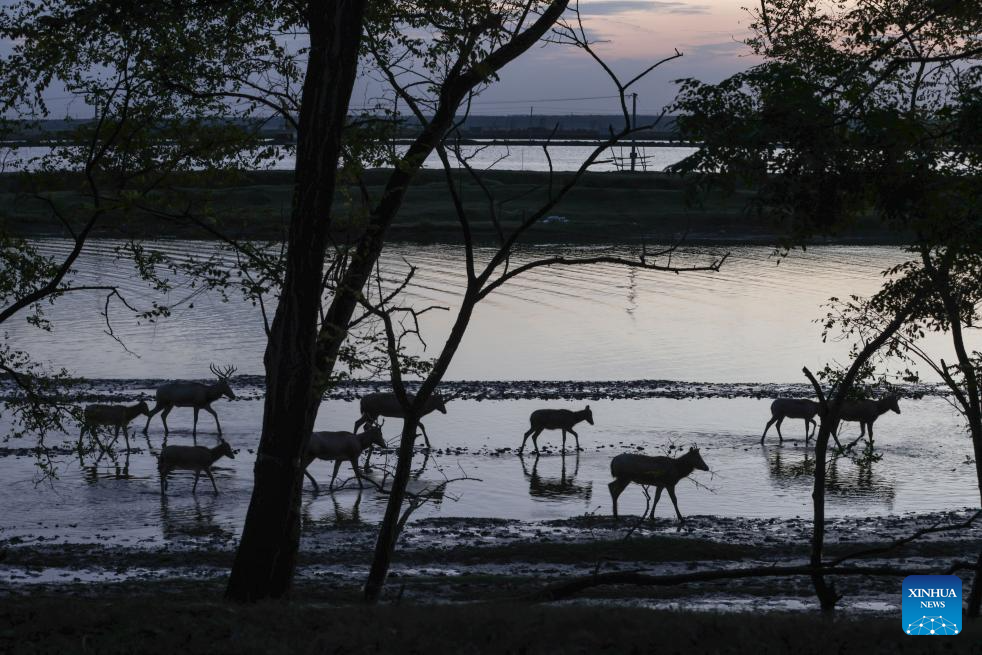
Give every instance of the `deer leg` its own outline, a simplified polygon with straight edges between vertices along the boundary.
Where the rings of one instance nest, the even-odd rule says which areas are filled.
[[[98,446],[100,451],[100,455],[97,459],[97,463],[105,453],[107,449],[100,439],[98,435],[98,427],[93,427],[90,431],[92,435],[94,440]]]
[[[524,433],[523,440],[522,444],[518,451],[519,453],[523,452],[527,441],[530,435],[532,435],[535,431],[535,427],[530,427],[530,429]]]
[[[783,442],[783,436],[781,432],[781,426],[785,417],[782,416],[778,418],[775,426],[779,437],[779,444]]]
[[[429,440],[424,425],[420,422],[418,425],[424,437],[425,444],[428,449],[432,447]]]
[[[218,416],[216,412],[208,405],[206,405],[202,408],[213,416],[215,420],[219,438],[221,440],[222,435],[222,431]]]
[[[200,475],[200,471],[195,471],[195,476],[192,491],[193,494],[196,493],[196,487],[198,483]]]
[[[166,493],[167,485],[167,471],[162,468],[158,470],[160,477],[161,494],[163,495]]]
[[[657,486],[655,496],[652,505],[650,513],[650,520],[655,521],[655,510],[658,503],[664,487]]]
[[[315,492],[319,492],[319,487],[316,481],[312,475],[305,468],[304,473],[304,475],[310,480],[313,485]]]
[[[767,433],[769,429],[778,419],[776,416],[772,416],[771,420],[768,421],[765,427],[765,429],[761,437],[760,442],[761,446],[763,444]]]
[[[371,422],[370,417],[366,414],[362,414],[360,418],[356,420],[352,433],[357,433],[360,426]]]
[[[205,469],[205,471],[209,478],[212,484],[214,491],[216,495],[220,493],[219,492],[212,473],[210,469]]]
[[[143,432],[144,436],[148,434],[148,430],[152,417],[163,410],[160,404],[156,404],[154,409],[149,412],[148,416]]]
[[[564,428],[562,431],[562,442],[561,451],[564,455],[565,454],[566,448],[566,444],[567,432]]]
[[[193,427],[192,434],[196,445],[196,426],[198,421],[199,415],[199,408],[194,406],[193,411]]]
[[[359,489],[362,489],[364,485],[363,484],[360,470],[359,469],[357,460],[357,456],[349,459],[359,485]]]
[[[619,496],[630,483],[630,481],[625,479],[618,478],[608,484],[608,487],[612,498],[613,506],[613,516],[618,517],[617,501]]]
[[[578,433],[576,432],[571,428],[567,431],[574,435],[576,446],[577,451],[581,451],[580,445],[578,439]]]
[[[164,408],[161,414],[161,418],[164,428],[165,437],[169,435],[169,428],[166,419],[172,408],[172,406],[168,406]]]
[[[336,459],[331,480],[329,485],[329,489],[333,489],[333,485],[339,471],[341,463],[341,459]]]
[[[874,438],[873,435],[873,422],[871,421],[868,425],[869,445],[872,446]]]
[[[127,457],[130,450],[130,446],[128,430],[128,426],[124,425],[122,428],[123,430],[126,446]]]
[[[680,523],[684,523],[685,520],[680,511],[678,505],[677,498],[675,492],[674,487],[668,487],[668,492],[677,514],[678,519]]]
[[[537,444],[537,439],[541,432],[542,432],[542,428],[538,428],[533,434],[532,436],[534,451],[538,455],[539,451]]]

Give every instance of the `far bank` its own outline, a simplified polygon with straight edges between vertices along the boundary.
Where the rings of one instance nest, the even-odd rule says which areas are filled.
[[[729,193],[696,194],[680,176],[659,172],[591,172],[584,175],[564,199],[526,235],[525,243],[668,243],[683,238],[689,243],[777,245],[788,228],[749,209],[752,192],[742,188]],[[146,210],[144,201],[117,203],[98,224],[94,236],[105,238],[152,238],[213,239],[219,233],[236,239],[283,240],[291,208],[293,172],[287,171],[255,171],[215,174],[186,174],[174,188],[152,194],[153,212]],[[469,213],[476,240],[490,244],[498,240],[492,214],[504,230],[515,225],[570,179],[572,174],[504,170],[484,172],[484,188],[463,174],[456,188]],[[92,203],[82,177],[74,173],[53,173],[34,188],[25,187],[25,178],[13,173],[0,175],[0,220],[11,234],[30,237],[66,236],[47,199],[68,217],[82,217]],[[453,243],[461,240],[459,224],[443,171],[423,170],[417,175],[389,235],[393,240],[420,243]],[[363,193],[374,199],[380,198],[389,172],[373,169],[364,175],[364,187],[352,184],[338,190],[334,237],[339,244],[354,240],[360,235],[364,224]],[[890,245],[903,243],[906,238],[870,217],[856,221],[840,233],[813,239],[811,243]]]

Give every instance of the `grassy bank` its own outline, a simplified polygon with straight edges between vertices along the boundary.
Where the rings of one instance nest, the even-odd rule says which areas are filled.
[[[962,635],[932,639],[902,635],[899,618],[841,617],[829,623],[812,614],[726,614],[653,611],[641,608],[592,606],[548,606],[523,604],[418,605],[408,604],[367,607],[354,604],[331,606],[298,598],[294,602],[238,606],[203,600],[199,594],[178,593],[148,596],[38,597],[0,600],[0,653],[130,652],[157,653],[444,653],[758,653],[873,653],[982,652],[982,623],[969,624]]]
[[[722,243],[743,242],[773,243],[780,228],[745,212],[748,194],[714,195],[692,204],[680,179],[660,173],[588,173],[546,219],[529,233],[527,242],[665,242],[687,233],[690,241]],[[288,219],[292,190],[290,172],[269,171],[216,178],[188,175],[177,193],[159,194],[155,200],[177,214],[188,208],[225,233],[236,238],[281,239]],[[460,239],[458,224],[442,171],[429,170],[421,172],[410,190],[391,233],[395,240],[426,242],[455,242]],[[496,171],[485,174],[487,187],[496,199],[495,212],[505,228],[515,224],[541,204],[549,194],[550,178],[544,172]],[[32,236],[61,235],[61,226],[46,203],[31,196],[20,177],[0,175],[0,219],[13,233]],[[208,232],[183,219],[167,220],[134,210],[111,212],[95,232],[100,237],[148,237],[211,238]],[[42,182],[42,188],[64,212],[78,215],[87,201],[79,190],[85,187],[77,176],[64,173]],[[479,186],[464,178],[459,190],[475,221],[475,237],[483,241],[494,241],[495,233],[486,196]],[[894,243],[898,238],[871,220],[829,240],[835,242]],[[356,237],[364,219],[351,217],[336,221],[335,239],[342,241]],[[386,179],[385,171],[370,171],[364,179],[371,196],[379,198]],[[339,199],[360,197],[360,189],[351,187],[339,191]],[[570,174],[558,173],[552,181],[553,190],[563,184]]]

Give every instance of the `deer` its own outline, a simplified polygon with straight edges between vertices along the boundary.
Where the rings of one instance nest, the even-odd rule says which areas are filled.
[[[690,475],[693,470],[709,471],[708,467],[700,455],[698,448],[693,447],[685,454],[676,458],[664,456],[651,456],[629,453],[617,455],[611,461],[611,474],[616,479],[608,484],[613,503],[613,516],[618,517],[617,504],[618,497],[629,484],[633,482],[644,486],[656,485],[656,493],[650,512],[650,520],[654,520],[655,510],[663,489],[667,489],[677,515],[679,523],[684,523],[684,518],[679,509],[675,492],[675,486],[681,479]]]
[[[519,455],[523,452],[527,441],[531,435],[533,442],[534,452],[538,454],[537,438],[542,431],[547,429],[552,430],[558,429],[562,431],[562,452],[566,451],[566,432],[570,433],[575,437],[577,450],[581,450],[577,433],[573,430],[573,426],[582,421],[587,421],[590,425],[594,424],[592,412],[588,404],[583,410],[575,411],[564,409],[542,409],[533,411],[530,417],[530,428],[524,435],[522,444],[518,451]]]
[[[121,429],[124,434],[127,452],[129,452],[129,441],[128,424],[139,415],[149,415],[149,407],[144,400],[132,406],[96,404],[86,406],[83,412],[83,420],[78,442],[81,453],[82,440],[87,430],[91,433],[101,448],[106,450],[98,438],[96,429],[101,426],[115,427],[113,443],[117,441]]]
[[[361,416],[354,424],[353,432],[357,433],[360,426],[372,423],[377,423],[379,417],[405,418],[405,412],[395,393],[391,392],[379,392],[366,395],[360,399],[360,408]],[[436,411],[447,414],[444,398],[439,394],[433,393],[425,404],[420,415],[420,418]],[[420,421],[419,427],[423,434],[425,442],[427,448],[432,448],[424,426]],[[407,399],[411,405],[415,398],[413,394],[407,394]]]
[[[818,426],[814,418],[821,412],[821,405],[815,401],[804,399],[778,398],[771,403],[770,409],[772,417],[767,423],[760,440],[761,446],[770,427],[776,423],[776,427],[779,438],[779,443],[783,443],[783,436],[781,432],[781,426],[785,418],[804,419],[806,428],[806,445],[810,438],[809,427],[813,435]]]
[[[218,431],[218,439],[222,441],[222,431],[217,414],[211,407],[211,403],[223,396],[235,401],[235,395],[229,385],[229,380],[236,370],[232,365],[221,369],[211,363],[210,370],[218,379],[217,383],[205,384],[194,382],[176,382],[163,385],[156,390],[156,404],[149,414],[142,434],[146,435],[153,416],[160,412],[166,441],[169,431],[166,419],[173,407],[193,407],[194,419],[192,436],[196,445],[196,427],[200,410],[205,410],[214,417]]]
[[[384,449],[387,445],[382,435],[381,425],[376,425],[360,433],[355,433],[343,431],[318,431],[312,432],[302,464],[304,474],[313,484],[315,491],[319,491],[319,486],[308,470],[309,465],[316,459],[336,462],[328,489],[332,488],[342,462],[349,461],[353,469],[360,488],[363,488],[362,477],[358,464],[358,458],[362,452],[374,445]]]
[[[845,401],[839,409],[839,420],[859,422],[861,427],[861,434],[850,446],[862,439],[868,431],[870,445],[873,441],[873,424],[878,417],[890,410],[900,415],[898,396],[891,394],[877,400],[863,400]]]
[[[210,448],[202,446],[164,446],[158,457],[158,471],[160,475],[161,494],[165,496],[168,485],[167,476],[172,470],[190,470],[195,472],[194,483],[192,487],[192,493],[196,493],[196,487],[200,476],[203,471],[212,483],[215,494],[219,494],[211,469],[217,460],[224,456],[234,459],[234,454],[228,442],[221,440],[218,446]]]

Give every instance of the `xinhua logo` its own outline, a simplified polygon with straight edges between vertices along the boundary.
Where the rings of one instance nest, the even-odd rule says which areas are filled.
[[[962,627],[962,582],[959,577],[952,575],[911,575],[903,580],[902,621],[904,632],[909,635],[923,635],[934,636],[959,634]]]

